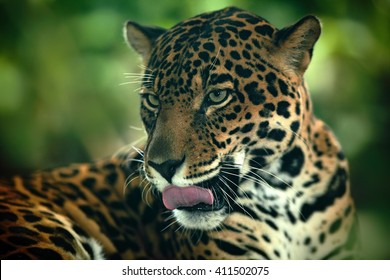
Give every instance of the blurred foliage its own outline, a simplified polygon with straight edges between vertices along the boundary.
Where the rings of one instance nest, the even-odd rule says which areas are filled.
[[[91,160],[110,154],[123,145],[144,137],[141,127],[138,110],[137,84],[122,84],[128,82],[123,73],[138,73],[142,71],[138,57],[126,46],[122,38],[122,25],[128,18],[145,24],[169,27],[181,20],[202,12],[209,11],[233,5],[250,10],[266,18],[280,28],[297,20],[306,14],[314,14],[320,17],[323,23],[323,33],[316,46],[313,61],[306,75],[311,90],[317,116],[325,120],[333,129],[340,140],[350,161],[353,192],[360,212],[363,258],[390,258],[390,246],[386,239],[390,231],[389,215],[390,181],[389,160],[390,98],[388,91],[390,84],[390,29],[390,0],[347,0],[343,1],[315,0],[236,1],[232,0],[180,0],[97,1],[77,0],[62,1],[56,0],[0,0],[0,169],[2,174],[36,168],[44,168],[79,161]]]

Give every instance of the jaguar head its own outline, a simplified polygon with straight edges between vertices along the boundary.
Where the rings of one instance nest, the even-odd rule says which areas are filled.
[[[305,90],[303,84],[303,75],[310,61],[313,47],[320,34],[320,24],[317,18],[309,15],[291,26],[279,30],[262,18],[237,8],[225,9],[200,15],[182,22],[167,30],[161,28],[144,26],[130,21],[126,23],[124,33],[128,44],[140,54],[145,65],[140,94],[141,102],[141,116],[148,136],[144,156],[144,171],[148,180],[161,192],[165,207],[173,212],[178,222],[186,228],[208,230],[218,227],[231,212],[242,211],[246,199],[253,195],[239,186],[245,180],[259,181],[255,174],[259,170],[263,170],[282,158],[293,144],[305,121],[305,112],[309,109],[309,101],[305,99]]]

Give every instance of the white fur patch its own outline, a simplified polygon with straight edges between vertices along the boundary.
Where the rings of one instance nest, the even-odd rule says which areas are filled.
[[[85,243],[87,243],[91,248],[93,253],[92,254],[91,258],[95,260],[103,260],[105,259],[102,245],[95,239],[93,238],[86,238],[84,242]]]
[[[178,222],[186,228],[190,229],[211,230],[216,228],[221,225],[221,224],[227,216],[224,209],[216,210],[218,211],[204,212],[199,211],[191,212],[183,210],[179,210],[175,209],[173,213]]]

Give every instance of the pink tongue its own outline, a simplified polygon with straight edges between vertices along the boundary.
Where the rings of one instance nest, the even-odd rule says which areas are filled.
[[[172,210],[181,207],[189,207],[194,206],[200,203],[204,203],[210,205],[212,205],[214,201],[214,197],[210,189],[201,188],[196,186],[180,187],[172,185],[165,188],[162,194],[162,199],[164,204],[167,209]]]

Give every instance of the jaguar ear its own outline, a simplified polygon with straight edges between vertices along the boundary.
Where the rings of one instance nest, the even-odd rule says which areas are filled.
[[[141,56],[145,63],[148,61],[149,57],[157,39],[161,35],[166,32],[166,28],[143,26],[137,23],[130,21],[126,21],[124,28],[124,36],[127,44],[135,50]]]
[[[294,71],[296,74],[303,75],[309,64],[312,56],[313,48],[321,33],[321,23],[317,17],[310,15],[303,18],[294,24],[277,31],[274,37],[274,44],[276,47],[276,54],[280,64],[288,71]]]

